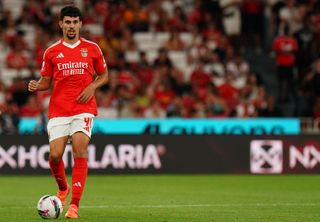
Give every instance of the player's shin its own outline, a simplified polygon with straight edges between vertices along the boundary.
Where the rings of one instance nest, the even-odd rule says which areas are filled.
[[[70,204],[74,204],[77,206],[79,206],[79,204],[84,188],[87,176],[88,170],[88,165],[87,158],[75,158],[74,161],[74,165],[72,173],[72,199]]]
[[[67,182],[65,172],[63,159],[58,162],[57,163],[50,160],[49,163],[52,174],[54,177],[59,188],[59,190],[63,191],[67,189]]]

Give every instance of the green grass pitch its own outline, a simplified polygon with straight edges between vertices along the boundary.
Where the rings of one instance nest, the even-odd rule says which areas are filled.
[[[94,176],[90,175],[87,180],[86,189],[84,193],[80,208],[80,217],[77,221],[96,222],[183,222],[189,221],[196,222],[315,222],[320,220],[320,176],[316,175],[257,176],[251,175],[114,175]],[[0,176],[0,221],[7,222],[34,222],[43,220],[37,215],[36,207],[37,201],[42,195],[50,193],[55,195],[56,189],[55,182],[51,176]],[[64,213],[57,221],[71,221],[63,218]]]

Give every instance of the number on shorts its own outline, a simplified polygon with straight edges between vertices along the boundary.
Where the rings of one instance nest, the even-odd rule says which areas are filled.
[[[85,125],[84,129],[89,132],[90,132],[90,130],[92,126],[92,118],[88,117],[85,117],[84,119]]]

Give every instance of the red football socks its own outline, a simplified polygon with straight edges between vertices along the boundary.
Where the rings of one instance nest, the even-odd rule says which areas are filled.
[[[88,171],[88,167],[87,158],[78,158],[74,159],[74,165],[72,173],[72,199],[70,204],[74,204],[77,206],[79,206],[79,204],[85,184]]]
[[[53,175],[55,179],[57,184],[58,184],[59,190],[63,191],[67,189],[67,184],[63,160],[62,159],[59,163],[55,163],[51,161],[49,161],[49,165],[51,169],[52,175]]]

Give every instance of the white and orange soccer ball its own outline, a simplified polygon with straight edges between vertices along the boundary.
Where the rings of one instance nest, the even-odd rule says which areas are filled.
[[[41,218],[46,219],[57,219],[62,211],[62,204],[60,200],[57,196],[51,195],[43,195],[38,202],[37,207],[38,214],[39,214]]]

